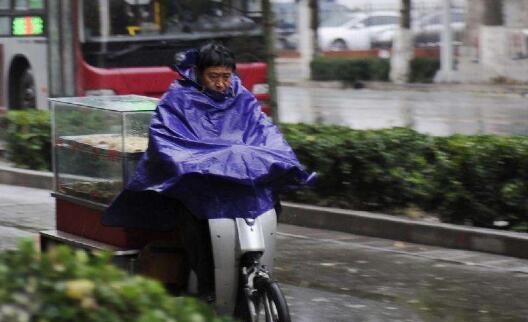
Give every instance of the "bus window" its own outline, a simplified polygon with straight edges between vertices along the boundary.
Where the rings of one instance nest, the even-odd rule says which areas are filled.
[[[83,5],[83,33],[81,50],[85,59],[90,65],[102,67],[168,66],[174,63],[174,53],[213,40],[222,42],[238,54],[239,62],[261,61],[264,56],[264,46],[261,16],[253,14],[249,17],[247,4],[243,1],[223,0],[110,0],[92,1],[84,0]]]
[[[44,0],[15,0],[15,9],[18,10],[37,9],[43,9],[44,7]]]
[[[0,17],[0,35],[9,35],[11,34],[10,27],[11,26],[10,19],[12,18],[8,17]]]
[[[85,36],[89,38],[92,37],[97,37],[101,36],[101,27],[100,14],[99,1],[83,1],[83,14],[84,30]]]
[[[0,9],[9,9],[10,7],[10,0],[0,0]]]
[[[177,1],[171,0],[110,0],[109,4],[110,16],[110,34],[116,36],[130,36],[160,34],[168,34],[209,32],[240,31],[255,29],[258,25],[243,13],[243,9],[228,5],[229,1],[193,0],[181,0]]]
[[[30,7],[29,5],[30,9],[43,9],[44,7],[44,0],[31,0],[29,1]]]

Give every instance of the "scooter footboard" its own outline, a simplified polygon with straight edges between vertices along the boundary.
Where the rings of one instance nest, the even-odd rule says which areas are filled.
[[[275,251],[276,240],[277,224],[277,218],[275,210],[272,209],[256,218],[257,223],[256,224],[261,227],[263,237],[265,245],[265,250],[260,262],[265,265],[268,271],[271,272],[273,271]]]

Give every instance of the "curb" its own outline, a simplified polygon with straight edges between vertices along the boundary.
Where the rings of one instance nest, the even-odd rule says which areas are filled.
[[[392,216],[383,214],[334,208],[328,208],[288,202],[282,202],[283,211],[279,219],[283,223],[307,227],[338,231],[349,233],[437,246],[450,248],[471,250],[522,258],[528,258],[528,234],[502,231],[480,228],[468,227],[442,223],[430,223]],[[49,172],[21,169],[0,165],[0,183],[52,190],[53,174]]]
[[[430,223],[382,214],[333,208],[327,208],[287,202],[282,202],[283,212],[279,221],[284,223],[308,227],[339,231],[349,233],[444,247],[448,248],[463,249],[497,254],[528,259],[528,234],[519,233],[480,228],[468,227],[442,223]]]
[[[51,172],[22,169],[6,166],[0,165],[0,183],[4,184],[30,187],[34,188],[47,189],[51,190],[53,187],[53,175]]]
[[[408,91],[431,92],[455,92],[482,93],[488,95],[511,95],[524,97],[528,97],[528,85],[505,85],[483,84],[462,84],[456,83],[450,84],[446,83],[428,84],[417,83],[397,84],[389,82],[371,81],[360,81],[355,84],[350,84],[340,81],[318,81],[306,80],[284,79],[277,82],[279,86],[311,88],[320,88],[337,89],[341,90],[346,89],[356,90],[361,89],[365,89],[377,91]]]

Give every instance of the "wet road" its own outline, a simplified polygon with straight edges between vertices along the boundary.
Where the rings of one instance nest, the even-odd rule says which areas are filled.
[[[438,135],[487,133],[528,135],[528,91],[520,94],[493,92],[493,86],[483,88],[472,86],[473,91],[468,90],[464,85],[425,87],[421,90],[373,90],[367,89],[357,90],[350,88],[346,89],[324,88],[326,83],[302,83],[299,61],[294,59],[277,59],[277,79],[284,84],[301,84],[301,86],[278,86],[279,117],[282,122],[291,123],[299,122],[333,124],[347,126],[357,129],[370,129],[400,126],[409,126],[423,133]]]
[[[292,298],[288,299],[297,322],[334,321],[344,322],[366,321],[396,321],[421,322],[459,321],[484,322],[527,321],[528,311],[527,301],[528,273],[528,260],[524,260],[475,252],[447,249],[335,232],[282,225],[279,234],[280,241],[275,273],[276,278],[296,287],[287,286],[286,290]]]
[[[281,224],[278,235],[278,250],[274,276],[280,281],[287,296],[294,322],[391,322],[404,321],[412,322],[461,321],[486,322],[527,321],[528,260],[524,260],[488,254],[413,244],[330,231],[310,229]],[[46,190],[0,185],[0,249],[13,248],[19,237],[35,237],[38,230],[53,228],[53,201]]]
[[[409,126],[423,133],[438,135],[487,133],[504,134],[528,134],[528,97],[517,94],[503,94],[468,92],[452,92],[446,91],[432,92],[413,90],[391,90],[387,91],[364,89],[360,90],[324,88],[309,86],[279,86],[278,91],[279,115],[281,122],[292,123],[299,122],[333,124],[347,126],[357,129],[369,129],[402,126]]]

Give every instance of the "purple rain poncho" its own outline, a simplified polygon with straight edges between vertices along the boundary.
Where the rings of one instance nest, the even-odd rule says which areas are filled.
[[[144,228],[166,228],[177,221],[177,212],[174,208],[174,202],[180,202],[199,219],[228,218],[254,218],[273,208],[277,200],[277,193],[283,190],[294,188],[312,181],[314,177],[305,171],[278,129],[261,110],[255,96],[242,86],[239,78],[233,74],[232,86],[227,93],[212,92],[202,88],[195,79],[193,61],[196,52],[187,52],[187,61],[178,65],[177,70],[182,75],[182,80],[175,81],[161,99],[151,121],[148,148],[137,166],[135,174],[126,187],[107,210],[103,218],[104,225]]]

